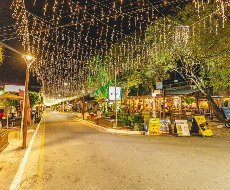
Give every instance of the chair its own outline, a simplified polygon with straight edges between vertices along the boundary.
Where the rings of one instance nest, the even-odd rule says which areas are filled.
[[[15,121],[15,126],[21,126],[21,120],[23,119],[20,118],[16,118]]]
[[[2,127],[8,126],[7,125],[7,119],[2,119]]]

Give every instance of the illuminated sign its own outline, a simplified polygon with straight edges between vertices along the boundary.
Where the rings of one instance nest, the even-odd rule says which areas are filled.
[[[109,100],[115,100],[115,86],[109,86]],[[121,100],[121,87],[116,87],[116,100]]]
[[[25,91],[25,86],[10,85],[9,85],[5,85],[4,90],[4,91],[8,92],[6,91],[15,92],[19,92],[19,89]]]

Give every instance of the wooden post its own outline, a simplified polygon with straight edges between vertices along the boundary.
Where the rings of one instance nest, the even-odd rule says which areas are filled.
[[[145,110],[144,99],[143,97],[143,107],[142,111],[144,111]]]
[[[199,102],[198,93],[196,93],[196,104],[197,112],[199,109]]]
[[[27,131],[27,113],[28,97],[28,91],[29,75],[29,69],[27,66],[26,75],[25,90],[25,98],[24,105],[25,103],[24,112],[24,119],[23,134],[23,144],[22,148],[25,149],[26,147]]]
[[[180,104],[179,111],[182,111],[182,96],[180,94],[179,98],[180,96]]]
[[[132,110],[134,113],[135,109],[135,98],[133,98],[133,108]]]
[[[165,90],[163,88],[163,118],[165,118]]]
[[[83,121],[85,119],[84,117],[84,113],[85,109],[84,111],[85,107],[85,98],[83,93],[83,108],[82,112],[83,116]]]

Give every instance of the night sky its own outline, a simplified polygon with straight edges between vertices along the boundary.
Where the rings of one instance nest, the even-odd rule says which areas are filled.
[[[4,57],[3,62],[0,67],[0,84],[2,85],[6,84],[23,85],[25,84],[25,82],[26,64],[24,60],[21,55],[3,47],[4,49]],[[2,39],[13,37],[11,36],[18,37],[14,34],[12,33],[15,31],[7,30],[10,28],[6,26],[12,26],[15,22],[15,21],[12,17],[12,11],[10,8],[10,6],[12,2],[11,0],[0,0],[0,40],[4,40]],[[21,41],[20,43],[17,37],[16,39],[4,41],[4,43],[8,45],[18,51],[22,53],[22,54],[25,53],[21,44]],[[30,76],[30,86],[38,86],[41,85],[37,83],[36,77]],[[35,90],[30,87],[29,86],[30,90]]]
[[[0,67],[0,85],[8,84],[23,85],[24,85],[25,82],[26,64],[21,55],[10,50],[4,48],[4,59],[2,64]],[[15,30],[10,30],[15,23],[15,21],[12,17],[12,11],[10,7],[12,0],[0,0],[0,40],[8,39],[13,37],[14,39],[3,41],[6,44],[15,49],[23,54],[25,52],[21,44],[21,43],[15,34],[14,35]],[[42,16],[42,12],[40,12],[34,7],[30,5],[31,3],[35,1],[31,0],[29,1],[25,1],[29,6],[26,7],[32,12],[37,15]],[[40,86],[40,84],[36,81],[36,77],[33,77],[31,74],[30,79],[30,86]],[[169,10],[170,6],[166,7],[162,7],[160,8],[163,14],[167,14],[168,9]],[[152,0],[151,0],[150,2],[156,2]],[[124,3],[126,2],[125,0]],[[11,26],[9,27],[6,26]]]

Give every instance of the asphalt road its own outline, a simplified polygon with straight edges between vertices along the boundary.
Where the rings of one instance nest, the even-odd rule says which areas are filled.
[[[73,120],[72,115],[66,114],[62,114],[51,111],[47,111],[43,122],[36,138],[21,181],[19,189],[66,190],[124,190],[129,190],[133,189],[144,190],[152,189],[157,190],[165,189],[170,190],[183,190],[187,189],[212,190],[217,190],[230,189],[230,143],[229,139],[209,137],[205,138],[197,137],[154,136],[134,136],[118,135],[100,132],[86,126],[79,122]]]

